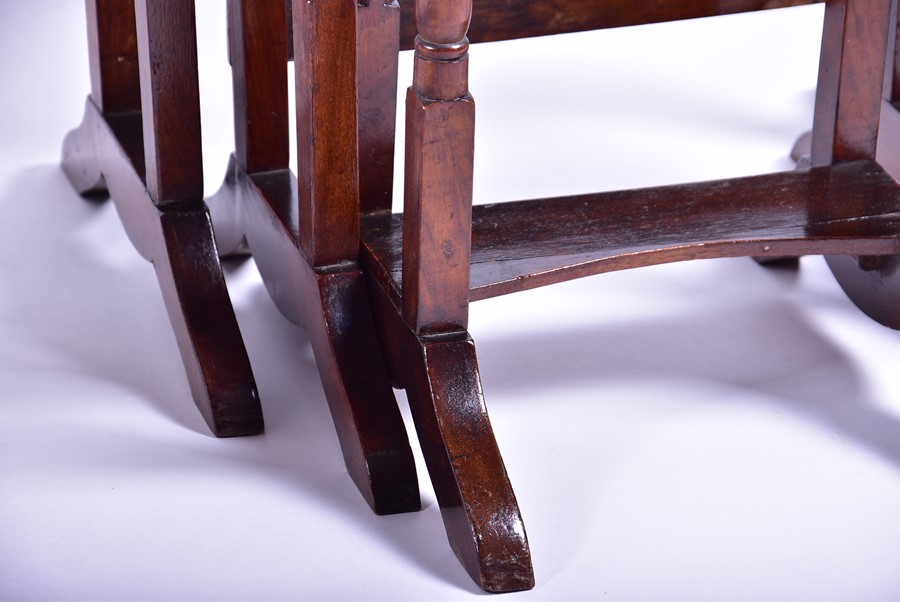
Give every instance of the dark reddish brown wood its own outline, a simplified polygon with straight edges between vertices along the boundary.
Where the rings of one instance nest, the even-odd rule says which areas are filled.
[[[263,418],[255,383],[218,261],[208,214],[202,201],[181,204],[178,211],[162,210],[155,205],[143,181],[143,149],[141,113],[132,113],[104,118],[89,98],[83,124],[67,136],[63,150],[63,168],[76,190],[96,192],[96,183],[101,180],[107,188],[131,240],[139,252],[154,265],[195,402],[214,433],[221,437],[255,434],[263,431]]]
[[[373,295],[382,339],[395,385],[406,389],[419,440],[439,504],[451,547],[474,581],[488,592],[508,592],[529,589],[535,586],[530,550],[518,505],[494,436],[483,397],[474,344],[466,331],[434,337],[418,335],[403,319],[400,309],[383,288],[373,281]]]
[[[135,17],[135,5],[133,0],[88,0],[86,4],[88,33],[88,50],[92,86],[91,97],[102,112],[106,114],[137,111],[141,110],[140,81],[138,62]]]
[[[241,223],[233,232],[245,233],[273,298],[287,317],[308,327],[349,472],[377,512],[412,510],[418,503],[411,458],[387,378],[371,314],[371,299],[357,258],[360,208],[373,212],[364,219],[371,239],[367,246],[381,337],[395,383],[407,388],[413,415],[452,547],[475,580],[488,591],[512,591],[533,586],[530,554],[521,516],[486,414],[473,343],[465,330],[468,300],[599,272],[675,260],[749,254],[778,255],[825,251],[888,256],[898,252],[897,186],[874,162],[871,89],[877,82],[869,55],[884,41],[873,24],[885,22],[877,0],[842,1],[841,27],[826,28],[826,36],[840,36],[839,49],[824,52],[825,72],[836,81],[832,156],[819,168],[806,172],[608,195],[549,200],[479,209],[471,220],[471,163],[474,108],[466,86],[466,31],[472,8],[468,1],[420,0],[415,82],[408,99],[406,246],[400,253],[398,221],[383,215],[389,183],[379,172],[388,129],[374,118],[393,76],[385,59],[392,51],[397,7],[314,0],[294,6],[298,82],[299,188],[286,167],[254,171],[252,112],[266,105],[245,93],[236,126],[247,134],[237,142],[248,154],[238,157],[216,202],[232,206],[220,214]],[[657,2],[651,7],[612,1],[585,11],[585,3],[557,0],[541,4],[496,2],[476,4],[508,19],[485,27],[485,39],[499,39],[761,9],[801,2]],[[240,25],[261,30],[277,26],[272,3],[269,22],[245,18],[254,3],[243,4]],[[238,70],[267,60],[241,41]],[[841,103],[855,93],[863,112],[852,116]],[[539,231],[532,224],[551,215],[560,225]],[[862,267],[887,268],[885,261],[865,260]],[[146,233],[136,233],[139,246],[152,248]],[[257,84],[277,96],[279,83]],[[538,24],[536,30],[517,19],[524,15]],[[665,232],[647,225],[666,222]]]
[[[357,72],[359,107],[359,155],[360,171],[359,176],[360,208],[363,212],[391,210],[393,185],[398,67],[400,8],[397,2],[369,1],[360,2],[357,12],[358,47],[357,52]]]
[[[453,548],[479,584],[492,592],[529,588],[533,578],[521,518],[487,420],[473,348],[464,324],[467,301],[607,271],[669,261],[755,254],[766,260],[809,253],[867,254],[862,264],[887,269],[900,249],[900,193],[897,183],[873,161],[887,45],[885,33],[892,24],[889,0],[831,0],[822,69],[826,83],[817,110],[834,102],[830,157],[814,170],[654,189],[477,207],[472,215],[471,249],[467,227],[471,180],[467,164],[472,121],[439,111],[467,100],[465,63],[468,2],[419,1],[416,73],[408,104],[405,215],[401,218],[376,213],[363,217],[364,257],[373,287],[379,326],[395,385],[407,388],[413,415]],[[483,2],[505,21],[486,26],[495,39],[649,22],[776,7],[770,2],[569,2],[552,0],[546,3]],[[892,308],[894,291],[883,289],[872,294]],[[455,263],[460,248],[470,257],[471,273]],[[523,13],[534,16],[534,30],[516,21]],[[608,21],[586,25],[606,8]],[[572,14],[575,24],[565,26],[560,19]],[[568,8],[556,14],[540,11]]]
[[[292,0],[285,0],[284,4],[285,6],[285,14],[287,19],[288,29],[288,57],[292,62],[294,53],[293,32],[293,21],[292,17],[293,11],[293,4]]]
[[[201,200],[203,195],[199,89],[197,75],[197,54],[194,3],[182,0],[136,0],[135,6],[144,130],[147,187],[154,202],[161,206]]]
[[[233,0],[228,3],[230,56],[232,60],[235,139],[235,154],[239,165],[250,173],[289,168],[288,82],[285,73],[287,58],[287,15],[282,0]]]
[[[900,17],[897,18],[895,27],[891,30],[888,42],[888,48],[892,49],[887,60],[892,62],[889,77],[885,77],[884,97],[881,107],[876,159],[896,178],[900,177],[900,149],[893,134],[896,130],[896,104],[900,99],[900,45],[896,44],[897,31],[900,26]],[[839,85],[836,71],[819,75],[827,85],[818,87],[818,103],[821,108],[818,112],[822,127],[831,127],[836,119],[836,101]],[[808,167],[811,163],[812,133],[810,130],[799,137],[791,152],[792,158],[797,162],[799,167]],[[817,151],[826,165],[829,153],[829,143],[833,143],[833,131],[820,135],[820,147]],[[826,23],[827,27],[835,31],[846,25],[832,14]],[[830,60],[834,60],[838,50],[832,44],[827,44],[823,35],[823,51],[832,54]],[[887,120],[887,135],[882,135],[885,120]]]
[[[325,270],[314,269],[300,250],[296,226],[297,180],[287,169],[251,175],[239,169],[235,180],[240,194],[218,195],[218,202],[241,200],[241,211],[217,213],[213,215],[240,214],[240,224],[269,293],[282,313],[290,320],[308,329],[319,372],[338,435],[348,472],[366,500],[377,514],[389,514],[419,510],[420,502],[415,466],[402,418],[393,395],[373,322],[366,279],[356,262]]]
[[[198,157],[189,156],[191,151],[199,154],[199,131],[164,128],[179,123],[177,117],[153,115],[153,111],[172,108],[170,98],[182,98],[188,102],[182,109],[192,115],[200,110],[196,102],[196,69],[187,74],[181,57],[158,47],[152,70],[148,63],[156,33],[149,30],[166,25],[157,17],[143,18],[144,34],[137,36],[135,15],[123,3],[91,0],[87,3],[89,20],[97,27],[90,35],[92,90],[99,91],[105,112],[89,97],[82,125],[67,136],[63,146],[62,166],[73,185],[82,194],[107,190],[136,249],[154,265],[195,401],[213,432],[219,436],[251,435],[263,431],[263,418],[255,384],[219,264],[207,209],[199,196],[166,195],[167,187],[168,162],[183,159],[196,171],[181,178],[190,185],[180,189],[184,193],[203,180]],[[142,55],[141,75],[162,102],[143,107],[134,91],[140,85],[135,69],[108,65],[123,56],[123,63]],[[165,148],[177,147],[180,135],[186,135],[185,147],[173,156],[158,153],[157,144]],[[159,186],[151,194],[145,179],[149,164]],[[183,98],[171,92],[170,87],[185,85],[192,88]],[[193,33],[186,33],[180,23],[171,27],[176,35],[193,39]],[[140,38],[144,53],[136,50]],[[182,45],[190,46],[190,40],[181,40]]]
[[[356,60],[357,43],[356,20],[357,3],[348,1],[310,0],[293,4],[294,60],[296,76],[297,124],[298,145],[305,152],[298,152],[299,211],[301,248],[314,266],[325,266],[355,259],[358,254],[359,224],[359,191]]]
[[[227,178],[224,190],[215,196],[215,203],[245,203],[240,209],[217,210],[215,214],[242,221],[243,231],[271,295],[285,316],[310,328],[314,351],[350,473],[376,512],[398,512],[419,507],[414,468],[376,336],[365,279],[354,254],[337,265],[320,266],[300,248],[320,249],[318,237],[333,235],[338,246],[347,231],[326,221],[311,229],[304,228],[305,216],[332,210],[324,205],[333,200],[313,186],[304,197],[287,169],[249,174],[234,160],[235,175]],[[458,331],[455,340],[427,341],[405,328],[419,361],[411,371],[410,396],[419,432],[453,547],[475,579],[492,592],[532,587],[533,577],[524,527],[484,409],[473,346],[464,331]],[[395,76],[355,77],[353,70],[372,69],[383,63],[386,48],[396,49],[384,39],[384,30],[396,23],[396,7],[361,5],[357,8],[357,62],[340,61],[326,55],[311,58],[303,54],[311,38],[345,30],[337,21],[348,18],[345,11],[332,7],[295,8],[294,29],[299,40],[295,49],[298,63],[316,63],[298,70],[298,102],[299,121],[308,120],[339,128],[338,118],[346,113],[346,88],[327,86],[319,80],[327,74],[341,80],[334,70],[346,68],[359,83],[359,122],[372,124],[364,117]],[[462,99],[461,110],[450,114],[452,125],[471,123],[471,101],[454,82],[465,62],[458,57],[446,63],[450,74],[431,78],[433,65],[425,65],[421,91],[449,94],[446,106]],[[309,128],[314,135],[300,137],[301,153],[338,153],[350,164],[355,147],[320,149],[335,142]],[[315,20],[328,18],[329,33],[316,32]],[[372,140],[383,145],[386,131],[380,125]],[[379,51],[363,56],[372,46],[363,37],[371,35]],[[471,194],[454,197],[469,209]],[[438,51],[440,60],[445,58],[442,48],[425,48],[422,54]],[[460,282],[463,300],[467,296],[468,282]],[[464,141],[471,150],[471,126]],[[433,36],[438,43],[450,31]],[[425,134],[437,122],[426,122]],[[461,256],[468,268],[468,250]],[[491,496],[482,496],[486,482]],[[241,60],[233,57],[233,64],[240,69]],[[372,206],[385,206],[383,197]],[[459,370],[459,380],[448,371]],[[317,177],[312,169],[305,177]]]
[[[298,185],[283,156],[281,168],[270,169],[268,141],[276,145],[288,140],[286,119],[277,125],[256,121],[253,116],[279,114],[287,101],[286,80],[284,44],[277,34],[285,32],[282,0],[232,0],[230,38],[236,105],[253,106],[236,112],[238,154],[232,158],[223,188],[210,201],[216,225],[231,246],[245,238],[273,300],[285,316],[310,330],[310,338],[349,474],[375,513],[383,514],[412,511],[420,508],[417,476],[403,421],[395,400],[374,327],[366,280],[357,262],[358,238],[352,255],[345,255],[340,265],[313,266],[310,257],[301,252]],[[346,109],[347,101],[341,95],[334,104],[329,93],[344,91],[321,86],[315,93],[304,89],[299,119],[336,124]],[[349,19],[351,28],[356,27],[356,11],[367,14],[358,18],[386,22],[397,9],[391,6],[365,7],[346,2],[356,10],[328,14],[329,18]],[[334,188],[311,186],[303,199],[307,215],[325,214],[332,199],[326,194]],[[314,135],[299,151],[323,157],[355,152],[356,148],[327,150],[331,139]],[[346,235],[342,222],[336,225],[325,220],[307,233],[313,236],[336,239]],[[304,57],[322,63],[305,73],[308,78],[327,77],[326,58]],[[351,63],[341,66],[352,74],[355,70],[354,50],[351,46]],[[243,89],[249,84],[268,92],[259,94]],[[298,88],[318,86],[315,79],[298,84]],[[352,220],[359,221],[358,204],[353,204]],[[357,201],[359,190],[351,190],[350,201]],[[307,248],[323,249],[314,239]],[[374,81],[370,86],[376,89],[385,85]],[[376,39],[378,31],[369,32],[369,39]],[[356,102],[348,103],[355,112]],[[329,27],[342,27],[329,21]]]
[[[465,36],[471,15],[471,1],[418,0],[416,5],[420,32],[416,49],[413,85],[407,93],[406,164],[403,265],[403,317],[419,334],[464,330],[468,320],[468,295],[474,137],[474,103],[467,88],[468,42]]]
[[[546,0],[542,2],[527,0],[473,0],[473,19],[467,35],[471,43],[479,43],[569,33],[699,18],[820,3],[825,0],[655,0],[651,2],[646,0]],[[401,16],[399,42],[402,50],[414,49],[417,33],[414,1],[400,2]],[[285,0],[288,15],[291,11],[292,0]],[[293,59],[293,49],[291,45],[289,58]],[[370,5],[368,0],[361,5]]]
[[[895,20],[891,20],[892,0],[831,0],[826,5],[822,52],[817,90],[812,143],[811,160],[813,165],[826,165],[836,162],[864,159],[875,159],[890,32],[895,26]]]
[[[828,253],[887,255],[900,252],[900,185],[877,164],[865,160],[832,167],[719,181],[529,201],[476,206],[473,213],[470,300],[478,300],[605,272],[691,259],[750,256],[778,257]],[[364,257],[370,270],[398,303],[400,298],[402,229],[400,216],[372,215],[363,220]],[[647,228],[647,216],[667,225],[663,230]]]
[[[473,19],[467,35],[472,43],[478,43],[593,30],[697,18],[817,3],[824,0],[548,0],[540,2],[528,0],[474,0]],[[404,2],[400,4],[403,10],[401,45],[403,49],[412,49],[417,35],[413,2]]]
[[[451,546],[464,567],[482,588],[491,592],[506,592],[529,589],[535,586],[530,551],[519,508],[492,430],[483,397],[474,344],[469,337],[457,339],[419,340],[419,364],[409,371],[414,378],[408,381],[407,388],[419,435]]]
[[[894,68],[888,69],[888,58],[894,61],[895,53],[890,44],[896,33],[897,15],[896,3],[889,0],[833,0],[827,3],[812,142],[811,159],[812,165],[825,165],[863,158],[876,159],[880,121],[884,106],[883,96],[893,93],[890,82],[885,85],[885,74],[893,74]],[[870,317],[892,328],[900,328],[900,278],[897,271],[897,256],[874,257],[864,252],[827,257],[829,266],[848,297]]]
[[[521,515],[495,440],[483,399],[474,346],[466,330],[468,312],[474,118],[474,105],[467,87],[468,42],[465,36],[471,14],[471,1],[417,0],[418,36],[416,47],[414,83],[407,96],[406,176],[404,201],[402,262],[403,266],[402,297],[392,300],[380,286],[376,286],[383,345],[391,359],[393,382],[406,388],[419,440],[441,510],[451,547],[474,580],[487,591],[504,592],[533,588],[534,581],[530,552]]]
[[[400,7],[396,1],[391,2],[362,0],[358,2],[356,51],[358,96],[358,113],[359,207],[364,212],[391,210],[393,189],[397,86],[400,16]],[[293,41],[288,40],[289,58],[293,60]],[[287,14],[291,16],[292,0],[285,0]],[[292,38],[293,21],[290,17],[288,31]]]

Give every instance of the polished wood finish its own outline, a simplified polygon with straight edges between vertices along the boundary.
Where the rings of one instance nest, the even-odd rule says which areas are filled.
[[[235,152],[238,163],[245,171],[252,173],[285,169],[289,167],[289,134],[288,81],[284,74],[290,40],[286,26],[287,16],[283,7],[277,10],[254,10],[254,0],[239,0],[228,3],[229,51],[232,67],[234,110]],[[245,31],[261,33],[253,36],[243,35]],[[267,9],[270,3],[263,3]]]
[[[297,139],[304,142],[304,152],[298,153],[299,213],[301,247],[311,264],[317,267],[334,264],[357,257],[359,235],[359,185],[356,94],[357,84],[353,67],[356,59],[356,3],[315,1],[294,3],[294,49],[297,96]]]
[[[896,25],[890,19],[892,0],[830,1],[826,6],[821,60],[817,90],[812,142],[811,163],[815,166],[862,159],[875,159],[887,56],[891,29]]]
[[[894,60],[897,17],[897,3],[890,0],[833,0],[826,5],[822,53],[810,158],[812,165],[838,164],[859,159],[876,159],[881,116],[884,110],[885,96],[890,96],[893,86],[889,80],[885,86],[885,73],[893,74],[894,69],[887,59]],[[827,258],[829,266],[848,297],[865,313],[881,323],[894,328],[900,328],[900,277],[897,273],[898,256],[877,257],[864,253],[855,253],[847,255],[832,255]]]
[[[135,3],[146,172],[145,177],[148,190],[156,205],[165,206],[202,199],[203,193],[199,93],[197,81],[197,55],[194,4],[178,0],[148,0]]]
[[[95,195],[108,192],[136,249],[154,266],[196,404],[214,433],[220,437],[254,434],[263,431],[263,419],[255,382],[221,272],[208,213],[202,199],[202,183],[194,21],[190,3],[171,1],[88,0],[87,8],[93,96],[87,100],[83,124],[67,136],[63,146],[62,166],[73,186],[81,193]],[[184,57],[168,51],[170,47],[180,49]]]
[[[296,44],[298,136],[303,143],[298,159],[299,180],[291,172],[282,145],[288,141],[285,17],[283,0],[233,0],[229,1],[231,53],[234,80],[236,148],[222,189],[209,201],[217,232],[225,239],[223,249],[239,249],[245,239],[274,302],[288,319],[307,328],[348,471],[371,508],[379,515],[419,510],[421,506],[413,457],[376,334],[366,279],[358,262],[361,181],[368,181],[370,193],[391,182],[380,176],[369,181],[357,176],[360,147],[373,154],[384,147],[384,128],[380,123],[358,147],[356,143],[356,111],[364,122],[373,123],[387,87],[393,94],[396,82],[396,36],[400,16],[396,5],[317,2],[296,3],[292,18]],[[357,54],[370,76],[358,84],[355,77]],[[391,198],[382,189],[373,207]],[[357,85],[369,94],[357,105]],[[367,162],[368,166],[380,169],[384,162]],[[361,45],[355,43],[359,23]],[[327,46],[329,52],[312,51]]]
[[[861,294],[876,306],[854,299],[877,319],[897,307],[899,287],[891,282],[878,288],[859,279],[886,278],[900,248],[900,186],[874,159],[886,59],[893,54],[887,33],[894,25],[891,0],[828,0],[815,133],[818,138],[814,167],[794,172],[639,190],[471,207],[470,155],[474,113],[467,87],[465,28],[470,17],[468,2],[418,0],[415,76],[407,99],[406,183],[403,216],[373,212],[362,217],[363,257],[373,290],[378,326],[395,386],[406,387],[416,426],[453,549],[477,583],[489,591],[513,591],[533,586],[530,554],[521,516],[488,421],[472,339],[466,330],[467,302],[599,273],[666,262],[716,257],[754,256],[766,262],[811,253],[862,256],[862,260],[829,259],[850,297]],[[479,2],[475,0],[472,39],[502,39],[777,7],[775,3],[744,2],[550,3],[483,2],[480,6],[507,20],[479,25]],[[574,20],[570,26],[542,11],[557,9]],[[516,20],[532,14],[535,28]],[[841,273],[845,262],[853,264],[849,274]],[[402,46],[411,34],[404,28]]]
[[[756,256],[778,258],[811,254],[892,255],[900,251],[896,234],[900,221],[900,185],[877,164],[870,161],[857,161],[831,167],[710,182],[509,203],[475,206],[473,214],[470,301],[475,301],[596,274],[670,262],[704,258]],[[402,228],[400,216],[371,215],[364,218],[364,255],[367,267],[396,304],[400,299]],[[651,216],[666,224],[666,229],[647,230],[646,217]],[[745,211],[735,212],[735,198],[740,198]]]
[[[231,0],[229,22],[234,79],[236,148],[221,190],[209,199],[221,252],[251,250],[270,295],[287,318],[307,328],[349,474],[376,513],[403,512],[420,508],[415,467],[391,386],[404,388],[452,549],[475,581],[488,592],[506,592],[532,588],[534,577],[525,526],[487,414],[474,344],[467,330],[468,302],[595,274],[670,261],[750,255],[767,260],[810,253],[843,254],[828,260],[848,294],[873,317],[894,326],[898,321],[896,257],[900,250],[900,187],[875,158],[878,138],[895,118],[891,104],[882,100],[896,10],[891,0],[828,0],[811,168],[783,174],[471,208],[474,105],[467,83],[468,43],[708,16],[810,3],[801,1],[718,0],[600,1],[422,0],[412,3],[306,1],[294,3],[286,13],[284,0]],[[98,51],[92,63],[97,104],[89,101],[84,125],[67,139],[64,164],[72,182],[83,192],[107,186],[139,251],[154,262],[197,398],[231,378],[233,392],[252,381],[221,280],[205,208],[195,195],[199,158],[194,57],[173,66],[167,46],[191,54],[192,11],[183,4],[140,0],[135,18],[143,25],[132,54],[127,35],[108,35],[112,50]],[[415,47],[415,76],[408,94],[404,215],[390,216],[397,49]],[[288,168],[285,59],[296,57],[298,162],[296,178]],[[141,57],[140,86],[126,66],[104,63],[115,57]],[[213,425],[227,405],[213,395],[202,408]],[[92,44],[104,47],[108,22],[93,23]],[[253,415],[236,393],[235,422]],[[184,129],[185,144],[173,149],[170,128]],[[162,33],[166,14],[180,19]],[[122,87],[105,94],[104,81]]]
[[[521,514],[491,426],[483,395],[474,343],[466,331],[436,335],[421,336],[403,319],[401,311],[383,287],[375,286],[373,290],[378,324],[395,386],[406,389],[418,437],[441,511],[449,542],[457,557],[475,582],[488,592],[508,592],[529,589],[535,585],[530,550]]]
[[[90,65],[91,97],[96,106],[103,112],[109,114],[141,110],[141,94],[136,37],[134,2],[126,0],[94,0],[86,2],[88,33],[88,52]]]
[[[549,0],[539,2],[525,0],[474,0],[472,23],[467,35],[472,43],[488,42],[663,22],[811,4],[824,0]],[[403,14],[401,33],[401,45],[403,49],[413,49],[417,35],[414,2],[401,3]]]
[[[406,163],[403,262],[406,276],[403,281],[403,314],[407,322],[420,334],[435,333],[465,329],[468,321],[468,293],[474,141],[474,103],[468,91],[468,42],[465,35],[471,16],[471,1],[427,0],[416,3],[420,34],[416,46],[413,86],[407,92]]]
[[[471,43],[490,42],[674,21],[814,4],[825,0],[546,0],[542,3],[528,0],[473,0],[473,18],[467,36]],[[399,34],[400,48],[404,50],[414,49],[417,30],[414,1],[400,3],[401,17]],[[287,14],[291,13],[292,0],[285,0]],[[289,45],[290,58],[293,58],[293,47]],[[362,4],[367,6],[370,0],[363,0]],[[289,36],[293,25],[289,24]]]
[[[357,12],[357,38],[358,134],[360,173],[359,190],[359,207],[362,212],[391,210],[393,189],[398,70],[397,54],[399,50],[400,6],[396,1],[388,2],[381,1],[381,6],[373,8],[371,2],[367,0]]]
[[[235,173],[216,196],[213,214],[217,229],[222,222],[219,215],[240,214],[239,227],[246,235],[249,246],[269,293],[282,313],[293,322],[307,328],[348,471],[366,501],[377,514],[390,514],[418,510],[421,506],[414,462],[403,422],[394,398],[373,321],[367,282],[358,265],[352,263],[325,269],[313,269],[300,249],[297,228],[297,181],[288,169],[249,175],[233,162],[230,167]],[[223,213],[217,210],[227,202],[233,206]]]
[[[486,591],[501,592],[530,589],[534,584],[531,556],[523,521],[484,404],[474,345],[467,332],[471,251],[472,182],[474,143],[474,103],[468,89],[468,30],[472,7],[471,1],[420,0],[416,1],[417,33],[413,84],[407,94],[405,189],[403,224],[401,296],[389,303],[383,290],[376,294],[383,346],[388,350],[394,383],[406,389],[417,432],[444,521],[450,545],[472,578]]]

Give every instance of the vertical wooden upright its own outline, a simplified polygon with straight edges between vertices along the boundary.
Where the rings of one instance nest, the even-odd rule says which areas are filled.
[[[375,0],[359,0],[357,14],[357,56],[358,110],[359,196],[360,209],[363,213],[377,211],[389,212],[392,206],[398,71],[398,55],[400,48],[400,7],[397,1]]]
[[[72,185],[81,193],[107,192],[115,203],[126,232],[140,254],[153,263],[195,403],[216,436],[252,435],[263,430],[262,412],[253,375],[227,292],[203,195],[197,56],[194,7],[190,0],[86,0],[92,96],[87,100],[82,125],[68,134],[63,145],[62,166]]]
[[[357,259],[359,244],[359,223],[356,52],[356,3],[342,0],[308,0],[294,3],[294,57],[297,93],[297,125],[298,155],[297,176],[299,188],[299,223],[301,248],[314,268]]]
[[[349,475],[373,510],[380,514],[414,511],[421,507],[415,466],[403,420],[394,398],[374,326],[366,279],[359,265],[360,182],[358,148],[365,145],[371,155],[394,146],[383,138],[384,125],[363,144],[357,145],[357,114],[370,121],[395,106],[383,89],[396,83],[396,55],[399,12],[396,4],[359,4],[354,0],[315,0],[285,5],[284,0],[229,0],[230,51],[234,85],[236,150],[223,186],[210,200],[219,238],[227,240],[226,249],[243,249],[242,240],[253,255],[268,290],[282,314],[307,329]],[[293,31],[297,80],[298,176],[288,167],[287,32]],[[383,186],[386,180],[377,173],[370,190]],[[359,63],[365,65],[368,75],[357,77]],[[378,155],[376,165],[384,165],[384,159]],[[366,92],[358,102],[358,88]]]
[[[87,0],[86,4],[88,35],[88,50],[91,78],[91,98],[103,114],[137,112],[141,111],[141,97],[140,80],[135,32],[135,4],[133,0]]]
[[[890,0],[829,0],[826,5],[813,131],[811,160],[813,167],[861,159],[875,159],[891,32],[896,26],[895,11],[891,17],[894,3]]]
[[[466,37],[472,10],[472,1],[420,0],[415,3],[419,35],[416,40],[414,80],[407,96],[406,165],[402,294],[404,318],[417,333],[425,334],[466,329],[468,320],[475,107],[468,89],[468,41]]]
[[[203,199],[203,179],[195,11],[193,2],[182,0],[137,0],[135,5],[146,169],[146,184],[152,198],[161,207]]]
[[[474,103],[468,89],[468,41],[466,37],[472,10],[472,0],[420,0],[415,4],[419,33],[416,43],[414,82],[407,95],[406,167],[403,230],[401,299],[398,306],[379,295],[380,316],[389,335],[382,339],[394,364],[394,379],[406,388],[419,439],[442,514],[451,548],[475,581],[486,591],[507,592],[534,587],[530,551],[520,511],[492,430],[482,390],[475,348],[467,330],[471,244],[474,125]]]
[[[897,23],[897,0],[828,0],[826,7],[812,140],[811,162],[813,166],[824,166],[862,159],[875,160],[878,153],[881,116],[889,105],[896,54],[894,46]],[[900,297],[900,256],[859,257],[841,256],[827,256],[828,265],[849,298],[870,317],[891,328],[900,328],[900,306],[894,301]],[[814,207],[813,211],[825,217],[832,208]],[[896,115],[888,114],[895,121]]]
[[[289,44],[287,10],[282,0],[229,0],[228,5],[230,56],[232,61],[235,143],[235,155],[238,165],[248,173],[266,172],[289,168],[288,81],[286,71]]]

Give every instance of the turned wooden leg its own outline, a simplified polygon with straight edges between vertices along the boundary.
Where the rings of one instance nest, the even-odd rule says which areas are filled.
[[[401,298],[397,306],[379,289],[379,304],[384,344],[391,356],[395,381],[407,389],[415,424],[452,548],[473,579],[486,591],[503,592],[532,588],[534,581],[529,548],[522,519],[494,437],[483,399],[474,346],[467,332],[471,245],[474,103],[467,89],[468,41],[465,37],[472,11],[471,1],[419,0],[415,3],[418,26],[414,82],[407,96],[406,159]]]
[[[195,401],[216,436],[255,435],[263,430],[262,414],[255,384],[219,264],[208,212],[202,200],[202,164],[199,154],[199,109],[196,76],[196,46],[193,11],[191,3],[108,0],[91,0],[87,3],[93,96],[87,100],[83,124],[67,136],[63,146],[62,167],[75,188],[82,193],[96,193],[106,189],[115,203],[127,233],[139,252],[154,265]]]

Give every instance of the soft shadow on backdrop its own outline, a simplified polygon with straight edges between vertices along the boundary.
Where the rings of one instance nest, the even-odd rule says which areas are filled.
[[[420,466],[424,511],[392,518],[372,516],[345,473],[306,334],[279,316],[250,261],[226,264],[227,279],[261,393],[268,429],[264,436],[238,440],[214,440],[193,407],[152,269],[132,250],[110,203],[85,202],[72,191],[57,165],[62,137],[80,118],[88,86],[83,3],[71,0],[0,4],[0,58],[6,86],[0,101],[0,457],[0,600],[279,600],[368,599],[457,600],[480,594],[450,552],[424,467]],[[475,304],[471,322],[494,426],[523,511],[534,555],[538,587],[508,599],[569,600],[899,600],[900,487],[900,335],[867,321],[844,297],[819,258],[804,258],[800,271],[763,269],[746,259],[696,262],[607,275]],[[476,198],[480,203],[790,169],[789,146],[810,125],[821,6],[472,48],[472,87],[478,106]],[[217,189],[232,145],[222,2],[198,2],[206,191]],[[409,56],[402,57],[401,87],[409,82]]]

